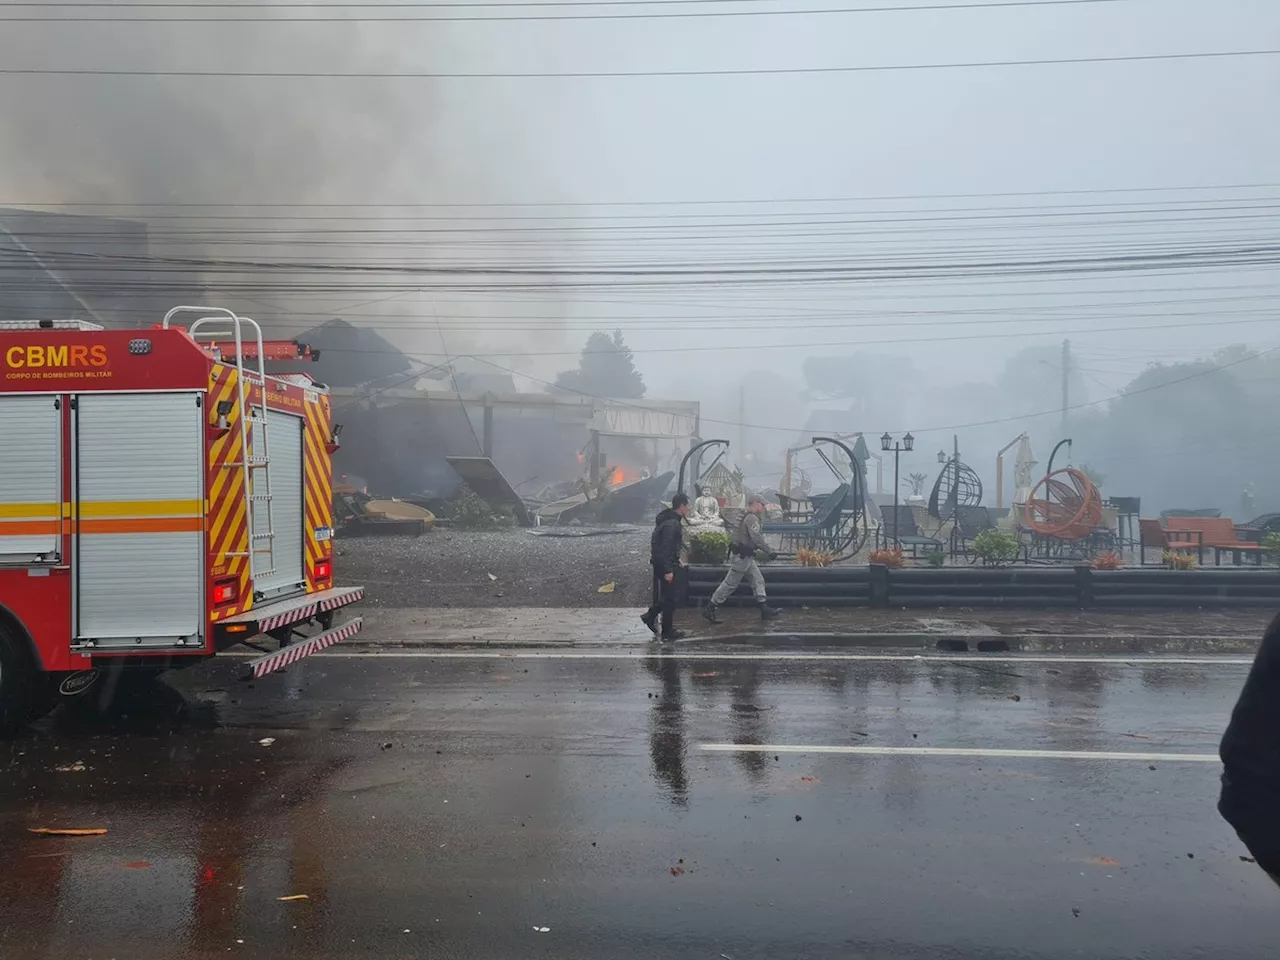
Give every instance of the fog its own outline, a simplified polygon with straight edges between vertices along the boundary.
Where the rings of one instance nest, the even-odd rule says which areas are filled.
[[[1248,361],[1238,350],[1274,348],[1275,238],[1280,131],[1272,121],[1280,57],[1244,56],[1153,61],[735,76],[380,78],[0,75],[0,206],[119,217],[146,223],[153,262],[119,268],[118,276],[163,304],[197,297],[259,317],[289,335],[335,316],[372,328],[426,367],[462,354],[534,391],[571,366],[591,330],[622,330],[651,397],[702,401],[704,435],[721,434],[760,463],[760,485],[776,484],[782,449],[806,439],[814,410],[835,410],[845,430],[916,435],[902,472],[937,470],[936,452],[953,444],[992,488],[996,450],[1026,430],[1043,465],[1058,438],[1073,437],[1072,459],[1103,474],[1105,494],[1141,496],[1150,508],[1215,506],[1238,515],[1246,485],[1257,508],[1275,507],[1274,354]],[[0,60],[7,68],[284,73],[572,73],[975,63],[1257,50],[1280,28],[1280,10],[1266,0],[1136,2],[796,16],[481,22],[369,22],[392,14],[349,7],[323,12],[333,22],[293,23],[312,14],[249,6],[233,13],[254,23],[11,22],[20,15],[74,20],[88,11],[52,6],[0,13]],[[219,19],[232,12],[131,9],[137,18]],[[394,15],[425,18],[440,12],[412,7]],[[1061,416],[1064,339],[1068,412]]]

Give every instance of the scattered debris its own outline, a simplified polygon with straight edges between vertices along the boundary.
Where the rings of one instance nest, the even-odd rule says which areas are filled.
[[[672,876],[680,876],[685,873],[685,869],[680,866],[674,866],[670,868],[670,872]]]
[[[1007,699],[1016,702],[1020,702],[1022,698],[1017,694],[1012,694],[1007,696]]]
[[[384,751],[387,750],[392,749],[393,743],[389,741],[385,741],[380,745],[380,749]]]
[[[436,516],[429,510],[418,505],[392,498],[390,499],[370,499],[363,503],[364,515],[380,520],[418,522],[427,530],[434,529]]]
[[[693,679],[709,679],[718,677],[719,673],[716,671],[710,671],[706,672],[696,673],[691,674]]]
[[[612,594],[614,591],[617,583],[612,581],[602,585],[597,589],[597,593],[604,594]]]
[[[1113,858],[1107,857],[1097,857],[1095,858],[1091,858],[1089,862],[1097,865],[1106,866],[1119,866],[1119,861]]]
[[[807,783],[820,783],[819,778],[812,776],[802,776],[800,781]]]
[[[1148,766],[1148,770],[1152,771],[1156,770],[1156,765],[1152,764]]]
[[[1246,863],[1254,864],[1256,863],[1256,859],[1252,857],[1242,855],[1239,856],[1239,860]]]
[[[488,578],[492,581],[497,581],[498,579],[499,578],[495,575],[491,573],[487,573]]]
[[[1130,738],[1134,739],[1147,740],[1152,739],[1146,735],[1142,735],[1134,733],[1124,733],[1120,735]]]
[[[466,457],[450,456],[445,459],[473,494],[494,510],[509,514],[522,526],[533,526],[533,519],[526,504],[503,474],[496,467],[489,457]]]
[[[78,760],[71,764],[57,767],[54,768],[55,772],[59,772],[63,773],[68,772],[83,772],[87,769],[83,761]]]
[[[149,869],[151,865],[150,861],[139,860],[141,861],[133,861],[125,863],[124,865],[126,869],[139,870]]]
[[[275,742],[275,738],[271,737],[264,737],[258,741],[258,745],[266,747],[271,745]]]
[[[539,527],[526,530],[528,534],[539,537],[568,538],[578,538],[609,535],[626,534],[638,529],[634,524],[615,524],[607,527]],[[631,551],[631,555],[638,555],[640,551]]]
[[[296,894],[294,895],[282,896],[277,898],[278,901],[283,902],[292,902],[309,900],[309,895],[305,894]]]
[[[41,827],[39,828],[28,828],[28,832],[39,835],[50,836],[64,836],[73,837],[105,835],[109,831],[105,828],[59,828]]]
[[[800,822],[802,820],[802,816],[798,814],[795,815],[795,820],[796,822]]]
[[[1080,909],[1077,907],[1071,907],[1073,916],[1077,918],[1080,917],[1081,913]]]
[[[534,926],[533,929],[535,932],[544,933],[550,932],[551,928],[544,926]]]
[[[1194,853],[1187,853],[1186,855],[1188,859],[1194,859],[1195,857]]]

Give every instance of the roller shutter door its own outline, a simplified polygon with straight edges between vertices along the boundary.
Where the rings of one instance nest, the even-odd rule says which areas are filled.
[[[200,642],[203,620],[204,539],[203,522],[204,427],[197,394],[81,394],[73,408],[75,442],[73,519],[75,524],[74,588],[76,593],[78,643],[99,648],[138,648],[178,646]]]
[[[57,562],[61,543],[62,490],[61,485],[62,451],[60,400],[51,396],[0,396],[0,563]]]

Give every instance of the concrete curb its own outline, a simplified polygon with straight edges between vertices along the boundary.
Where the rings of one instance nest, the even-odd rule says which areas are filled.
[[[695,634],[680,643],[680,647],[734,645],[770,648],[825,647],[880,649],[909,649],[1003,653],[1016,652],[1120,654],[1254,654],[1260,641],[1258,636],[1242,635],[1184,637],[1146,636],[1135,634],[1000,634],[927,632],[800,632],[767,634],[739,632],[720,634]],[[343,648],[370,647],[399,650],[422,649],[634,649],[654,645],[646,638],[593,641],[547,641],[511,636],[462,639],[436,638],[408,639],[380,639],[362,634],[343,643]]]

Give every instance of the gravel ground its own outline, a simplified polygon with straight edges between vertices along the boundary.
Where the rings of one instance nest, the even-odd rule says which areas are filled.
[[[652,585],[648,553],[649,528],[639,527],[620,533],[574,537],[539,536],[523,528],[496,532],[469,532],[440,529],[416,538],[363,538],[338,541],[336,565],[339,584],[365,585],[367,605],[389,607],[453,606],[458,607],[631,607],[647,605]],[[610,582],[616,584],[612,593],[599,593],[599,587]]]

